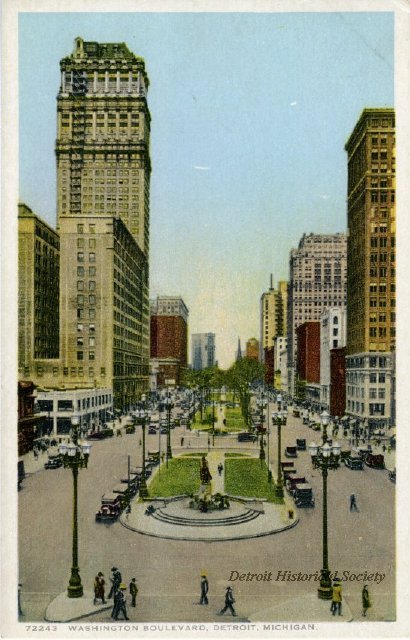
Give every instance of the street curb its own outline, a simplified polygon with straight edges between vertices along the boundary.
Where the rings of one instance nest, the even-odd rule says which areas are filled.
[[[216,538],[204,538],[198,537],[194,538],[182,536],[162,535],[141,530],[130,525],[124,521],[122,515],[119,520],[121,525],[130,530],[143,535],[163,539],[178,540],[192,542],[231,542],[236,540],[240,540],[256,538],[277,534],[292,528],[299,522],[299,518],[295,518],[291,523],[283,527],[271,530],[253,534],[243,535],[242,536],[238,535],[232,537]]]

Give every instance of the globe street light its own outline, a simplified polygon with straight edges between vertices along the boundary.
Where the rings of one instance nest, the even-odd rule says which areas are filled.
[[[329,423],[330,419],[330,415],[329,414],[325,409],[320,416],[321,421],[323,429],[322,432],[322,440],[323,446],[327,441],[327,427]]]
[[[71,437],[72,442],[68,444],[61,444],[59,448],[59,452],[62,458],[64,468],[71,468],[73,476],[73,528],[72,551],[72,560],[71,575],[67,591],[68,598],[78,598],[83,596],[83,588],[79,572],[78,559],[78,494],[77,489],[78,473],[79,469],[87,467],[91,449],[91,445],[87,443],[79,443],[78,439],[79,435],[79,417],[73,416],[71,419],[72,428]]]
[[[146,482],[145,459],[145,432],[147,413],[145,407],[146,397],[144,393],[141,397],[142,404],[142,408],[135,413],[139,421],[142,426],[142,468],[140,481],[139,486],[139,493],[140,497],[144,498],[148,497],[148,490]]]
[[[262,391],[259,398],[257,402],[260,412],[261,427],[260,428],[260,451],[259,456],[260,460],[264,460],[266,456],[265,457],[264,444],[264,431],[263,433],[264,425],[264,409],[267,407],[267,403],[264,392]]]
[[[335,469],[339,467],[339,463],[341,447],[335,442],[332,447],[326,442],[319,448],[313,441],[308,447],[314,467],[321,470],[323,482],[323,557],[320,582],[318,590],[318,598],[327,600],[332,598],[332,590],[328,560],[328,533],[327,510],[327,485],[328,469]]]
[[[172,459],[171,440],[170,434],[171,424],[171,411],[173,407],[172,401],[169,392],[168,393],[164,403],[166,408],[167,414],[167,441],[166,464],[168,468],[168,459]]]
[[[277,425],[278,431],[278,462],[277,477],[277,481],[275,489],[275,493],[278,498],[283,498],[284,494],[283,487],[282,473],[281,454],[281,427],[286,425],[287,421],[287,411],[281,411],[282,396],[279,394],[277,397],[278,411],[272,414],[272,424]]]

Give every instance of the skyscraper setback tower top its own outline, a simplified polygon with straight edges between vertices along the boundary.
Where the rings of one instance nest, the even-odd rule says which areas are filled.
[[[108,43],[86,42],[76,37],[73,53],[60,61],[61,83],[57,101],[57,136],[56,145],[57,167],[57,206],[58,224],[62,217],[75,216],[111,216],[121,218],[147,257],[149,252],[149,193],[151,166],[149,152],[150,130],[150,115],[147,103],[147,93],[149,82],[143,59],[132,53],[124,43]]]

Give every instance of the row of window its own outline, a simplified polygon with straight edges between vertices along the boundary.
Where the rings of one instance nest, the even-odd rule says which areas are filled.
[[[385,403],[369,403],[369,415],[372,416],[377,416],[375,415],[384,416],[385,414]],[[364,414],[365,407],[364,403],[356,402],[349,400],[347,402],[347,407],[348,411],[353,412]]]

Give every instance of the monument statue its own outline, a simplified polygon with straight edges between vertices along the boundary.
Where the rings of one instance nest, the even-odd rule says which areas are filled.
[[[205,457],[203,456],[202,458],[200,470],[200,476],[201,484],[203,485],[210,484],[212,477],[209,470],[207,461]]]

